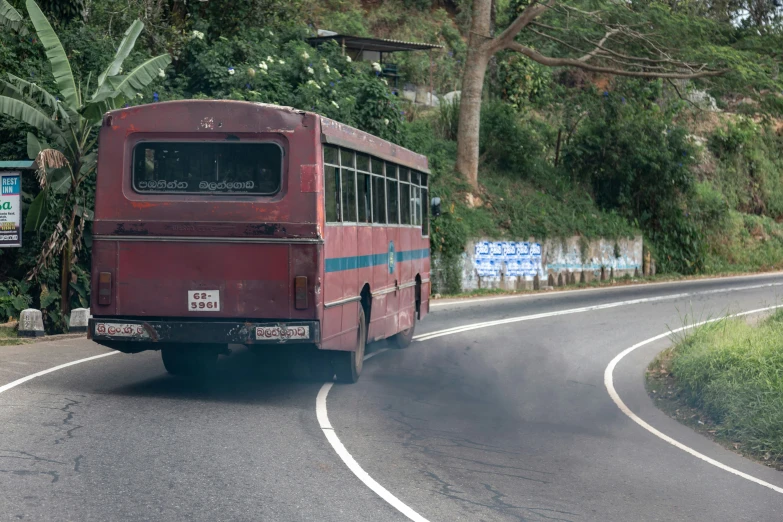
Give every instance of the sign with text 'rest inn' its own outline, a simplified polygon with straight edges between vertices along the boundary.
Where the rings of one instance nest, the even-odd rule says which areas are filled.
[[[0,173],[0,248],[13,247],[21,247],[22,239],[21,198],[21,175],[18,173]]]

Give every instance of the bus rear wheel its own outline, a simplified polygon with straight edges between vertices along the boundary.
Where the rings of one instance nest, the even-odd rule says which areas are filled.
[[[413,323],[411,327],[396,334],[391,338],[391,342],[393,346],[399,349],[407,348],[411,343],[413,339],[415,331],[416,321],[416,317],[414,314]]]
[[[214,372],[218,356],[218,352],[208,347],[190,347],[169,346],[162,348],[161,353],[164,366],[167,372],[172,375],[187,377],[209,377]]]
[[[337,351],[332,353],[332,366],[334,371],[335,377],[338,382],[351,384],[357,382],[362,370],[366,343],[366,325],[364,309],[360,307],[358,320],[357,347],[355,351]]]

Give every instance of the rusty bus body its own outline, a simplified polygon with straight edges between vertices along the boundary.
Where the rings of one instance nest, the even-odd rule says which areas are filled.
[[[368,134],[312,113],[270,105],[230,101],[176,101],[122,109],[105,114],[100,133],[92,266],[91,339],[126,353],[161,349],[168,371],[188,375],[213,360],[229,344],[310,343],[331,352],[337,378],[354,382],[360,373],[365,342],[392,337],[402,347],[410,342],[416,321],[430,309],[427,167],[426,158]]]

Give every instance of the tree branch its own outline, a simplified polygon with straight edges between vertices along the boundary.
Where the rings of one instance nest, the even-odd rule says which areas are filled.
[[[558,58],[548,57],[543,55],[537,51],[516,42],[511,42],[506,47],[507,49],[514,50],[543,65],[553,67],[561,66],[566,67],[573,67],[593,72],[622,76],[646,78],[683,79],[689,79],[718,76],[726,73],[729,70],[703,70],[689,73],[673,72],[660,72],[638,71],[628,70],[619,68],[596,66],[577,59],[569,58]]]
[[[521,30],[528,26],[534,20],[555,4],[555,0],[548,0],[546,4],[534,3],[530,5],[499,35],[493,41],[491,47],[491,52],[495,52],[507,46],[519,34]]]
[[[610,29],[599,42],[598,42],[593,50],[581,57],[577,59],[582,62],[586,62],[596,55],[601,49],[601,47],[610,37],[619,31],[616,29]]]

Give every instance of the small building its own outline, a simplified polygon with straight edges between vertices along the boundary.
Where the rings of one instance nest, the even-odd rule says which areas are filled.
[[[410,96],[400,92],[398,68],[390,54],[397,52],[430,51],[430,71],[429,86],[425,89],[426,97],[421,100],[416,99],[415,93],[421,90],[420,86],[414,86],[414,102],[431,105],[438,103],[433,93],[433,84],[432,77],[433,71],[432,50],[444,47],[436,44],[403,41],[390,39],[364,37],[341,34],[324,30],[318,30],[318,36],[309,38],[308,43],[315,47],[329,41],[336,41],[342,49],[344,54],[355,61],[363,61],[376,62],[381,65],[381,76],[385,77],[395,94],[403,95],[410,100]]]

